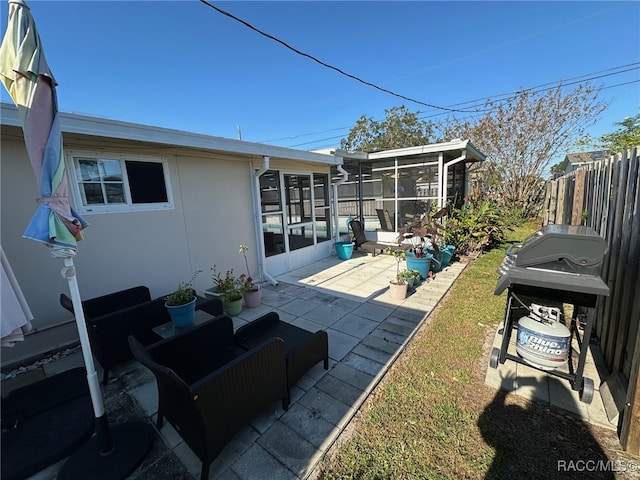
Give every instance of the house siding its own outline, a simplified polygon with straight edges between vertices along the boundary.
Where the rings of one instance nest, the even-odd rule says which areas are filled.
[[[215,263],[223,270],[232,268],[239,272],[245,272],[244,260],[238,249],[241,243],[249,246],[249,267],[257,273],[257,245],[253,207],[251,172],[262,165],[262,156],[198,151],[180,147],[152,147],[143,144],[116,148],[112,139],[101,139],[93,137],[89,148],[87,139],[68,134],[64,138],[65,151],[82,150],[156,156],[167,159],[170,185],[173,194],[174,208],[165,210],[113,213],[84,213],[84,218],[91,224],[84,231],[84,239],[78,245],[78,253],[74,260],[81,297],[85,299],[141,284],[149,286],[153,296],[160,296],[174,289],[178,282],[189,280],[195,271],[203,270],[194,283],[196,290],[204,290],[212,285],[210,267]],[[13,349],[3,349],[3,365],[69,344],[77,339],[77,331],[70,315],[59,304],[59,293],[68,292],[68,283],[61,277],[62,261],[52,257],[44,246],[22,238],[23,231],[35,210],[35,200],[39,195],[21,135],[9,128],[11,135],[2,135],[1,180],[1,241],[8,259],[34,315],[33,325],[37,331]],[[269,168],[305,172],[329,172],[329,167],[325,165],[274,159]]]

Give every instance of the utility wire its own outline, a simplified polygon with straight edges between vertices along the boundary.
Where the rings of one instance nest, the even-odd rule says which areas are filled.
[[[450,112],[469,113],[476,113],[467,110],[453,109],[423,102],[394,92],[362,79],[324,62],[313,56],[299,50],[280,39],[260,30],[247,22],[235,16],[228,12],[213,5],[206,0],[200,0],[200,2],[220,13],[242,24],[248,28],[282,45],[288,49],[321,65],[337,72],[342,75],[383,92],[408,101],[431,108]]]
[[[311,55],[301,51],[276,37],[260,30],[249,23],[220,8],[215,6],[206,0],[200,0],[200,2],[221,14],[234,20],[265,37],[278,43],[290,50],[340,74],[381,91],[405,100],[425,106],[433,109],[451,113],[471,113],[473,117],[497,108],[497,104],[485,110],[478,110],[481,106],[480,102],[485,102],[492,99],[499,104],[515,98],[525,93],[538,93],[562,86],[568,86],[614,75],[637,69],[640,62],[634,63],[568,79],[573,80],[585,77],[591,77],[585,79],[567,83],[560,82],[552,82],[521,90],[514,93],[501,94],[494,97],[487,97],[454,104],[448,107],[444,107],[423,102],[397,93],[374,84],[326,63]],[[333,131],[347,129],[352,127],[341,127],[329,130],[266,141],[262,143],[295,138]],[[591,76],[595,74],[632,66],[633,68],[603,75]],[[465,110],[453,107],[471,104],[471,108],[475,110]],[[326,139],[294,145],[299,146],[340,137],[332,137]],[[439,113],[418,118],[430,118],[444,114]],[[549,85],[554,85],[548,88],[541,88]],[[502,95],[506,98],[499,99]],[[626,83],[636,83],[632,81]],[[613,85],[619,86],[624,84]]]
[[[494,96],[499,97],[507,95],[512,96],[497,101],[501,103],[516,97],[524,92],[537,93],[550,90],[559,86],[564,86],[586,82],[596,78],[600,78],[617,74],[640,68],[640,67],[631,68],[620,72],[592,77],[588,76],[608,71],[635,65],[640,65],[640,62],[631,64],[600,71],[567,79],[571,80],[584,77],[590,77],[578,82],[572,82],[564,85],[561,81],[557,82],[551,82],[521,90],[515,94],[511,93],[501,94]],[[286,140],[294,140],[301,137],[316,135],[336,131],[352,129],[353,125],[346,127],[342,127],[285,137],[277,139],[263,141],[259,143],[267,143]],[[303,146],[320,142],[342,138],[342,136],[335,136],[293,145],[289,145],[289,148]],[[607,89],[640,82],[639,79],[602,87],[602,89]],[[462,102],[459,105],[477,102],[482,102],[495,97],[486,97],[478,99]],[[432,118],[443,114],[438,112],[437,114],[423,115],[419,116],[419,119]],[[464,118],[475,118],[480,112],[473,111],[474,114]],[[549,85],[554,85],[547,88],[538,88]],[[426,112],[417,112],[421,114]],[[497,108],[496,105],[493,109]]]
[[[566,86],[590,81],[596,79],[619,74],[638,69],[640,69],[640,62],[636,62],[627,64],[569,78],[541,84],[514,92],[510,92],[491,96],[484,97],[455,104],[449,106],[453,107],[482,102],[489,100],[497,100],[501,97],[508,97],[501,100],[507,100],[515,98],[525,92],[538,93],[556,88],[560,86]],[[613,72],[606,75],[599,75],[606,72]],[[571,82],[578,79],[583,79],[578,82]],[[624,68],[627,70],[616,71]]]
[[[287,148],[292,148],[315,144],[321,142],[345,138],[343,135],[339,135],[302,143],[292,145],[288,145]],[[292,137],[283,138],[280,140],[293,139],[303,136],[306,136],[323,133],[326,133],[337,130],[346,130],[352,128],[352,127],[345,127],[328,130],[307,134],[299,135]],[[632,80],[632,81],[620,83],[612,85],[602,87],[602,90],[616,87],[623,86],[635,83],[640,83],[640,80]],[[477,114],[464,117],[460,120],[465,120],[477,117]],[[437,123],[432,125],[435,127],[438,127]],[[262,143],[269,143],[267,142],[259,142]]]

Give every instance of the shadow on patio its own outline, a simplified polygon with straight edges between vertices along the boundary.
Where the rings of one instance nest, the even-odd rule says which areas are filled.
[[[343,261],[332,257],[279,277],[277,286],[267,286],[263,292],[262,306],[244,309],[234,320],[235,328],[269,311],[276,311],[282,320],[312,331],[325,329],[329,337],[329,370],[325,371],[320,362],[300,379],[292,391],[292,404],[287,412],[278,401],[241,430],[211,465],[209,479],[301,479],[313,477],[314,467],[334,442],[431,312],[465,267],[464,263],[456,262],[416,288],[402,301],[392,299],[388,292],[388,281],[396,276],[396,263],[394,257],[383,255],[374,257],[356,252],[351,259]],[[130,362],[115,370],[111,381],[103,390],[107,412],[113,425],[133,418],[145,417],[154,424],[157,405],[156,383],[152,374],[136,362]],[[130,478],[139,480],[199,478],[201,463],[166,421],[147,458]],[[83,363],[79,353],[48,365],[48,376]],[[41,479],[55,478],[59,463],[31,477]]]

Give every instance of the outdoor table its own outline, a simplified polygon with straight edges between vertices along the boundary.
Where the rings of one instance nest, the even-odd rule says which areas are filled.
[[[194,322],[193,324],[187,327],[180,328],[175,326],[172,322],[168,322],[153,328],[152,331],[164,339],[168,338],[185,329],[193,326],[201,324],[215,317],[205,311],[199,309],[199,302],[207,300],[202,297],[198,297],[196,304],[196,308]]]

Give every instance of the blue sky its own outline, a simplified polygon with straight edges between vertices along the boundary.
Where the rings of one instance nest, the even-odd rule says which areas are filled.
[[[385,110],[402,104],[425,119],[443,119],[442,111],[413,103],[355,81],[294,52],[198,1],[28,1],[35,18],[49,63],[57,79],[60,110],[237,139],[239,126],[244,140],[305,149],[336,147],[362,114],[383,120]],[[613,124],[640,112],[640,2],[569,2],[355,1],[215,2],[210,3],[307,54],[375,85],[421,102],[444,107],[581,76],[608,75],[593,82],[604,85],[600,100],[611,104],[590,131],[595,137],[618,128]],[[7,1],[0,0],[2,35],[6,29]],[[1,101],[11,101],[2,87]]]

